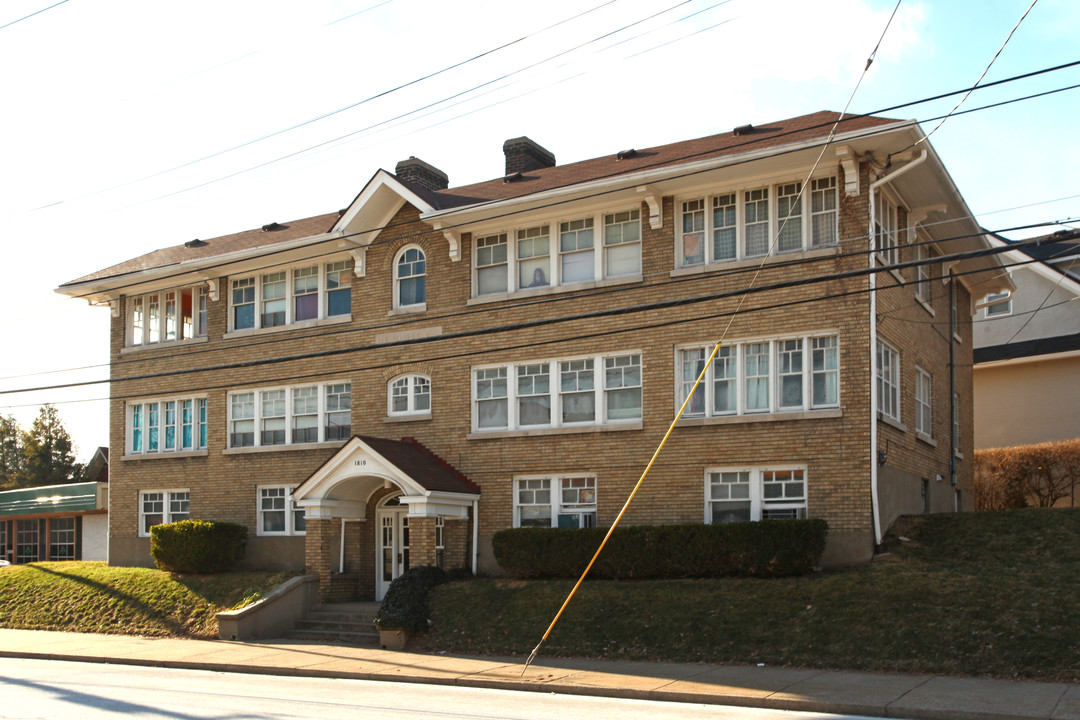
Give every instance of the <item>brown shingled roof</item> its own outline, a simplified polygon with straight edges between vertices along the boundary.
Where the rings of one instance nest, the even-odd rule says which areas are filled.
[[[414,438],[405,438],[397,440],[358,435],[357,437],[388,461],[429,491],[454,492],[472,494],[480,494],[479,487],[465,476]]]
[[[339,213],[335,212],[281,224],[281,229],[265,231],[259,228],[214,238],[194,247],[184,244],[157,250],[66,283],[60,287],[177,265],[183,262],[210,258],[234,252],[261,247],[267,247],[329,231],[339,218]]]

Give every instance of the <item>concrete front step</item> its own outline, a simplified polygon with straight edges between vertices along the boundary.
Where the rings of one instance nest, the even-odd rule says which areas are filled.
[[[380,603],[355,603],[324,604],[312,611],[302,620],[298,621],[294,629],[286,634],[289,638],[313,641],[331,642],[354,645],[379,646],[379,635],[374,620]]]
[[[379,635],[377,631],[363,632],[355,632],[308,630],[295,629],[287,633],[288,639],[303,640],[314,642],[331,643],[347,645],[379,647]]]

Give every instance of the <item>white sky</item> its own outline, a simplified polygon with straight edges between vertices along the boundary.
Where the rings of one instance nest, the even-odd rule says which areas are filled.
[[[894,7],[893,0],[650,0],[474,0],[468,3],[442,0],[192,0],[184,3],[140,0],[72,0],[15,23],[56,0],[3,0],[0,27],[0,257],[0,391],[107,378],[109,311],[52,292],[62,283],[158,248],[333,211],[346,206],[375,171],[414,155],[445,171],[453,187],[503,175],[502,140],[527,135],[554,153],[560,165],[633,147],[646,147],[844,106]],[[950,119],[931,139],[969,205],[987,229],[1080,217],[1080,152],[1076,143],[1080,89]],[[850,110],[869,112],[973,85],[1031,0],[903,1]],[[1039,0],[987,75],[986,83],[1080,59],[1075,36],[1080,7],[1074,0]],[[0,396],[0,409],[28,428],[42,402],[55,402],[84,462],[108,439],[107,384]],[[973,93],[962,110],[1080,83],[1080,67]],[[919,119],[929,131],[958,98],[886,112],[891,117]],[[361,101],[522,38],[526,39],[432,78],[365,103]],[[226,151],[355,103],[356,107],[239,149]],[[1010,237],[1053,232],[1051,227]]]

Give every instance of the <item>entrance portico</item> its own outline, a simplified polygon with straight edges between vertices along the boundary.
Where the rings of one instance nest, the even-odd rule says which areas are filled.
[[[297,505],[305,509],[306,523],[305,553],[307,572],[318,575],[320,600],[381,600],[390,582],[411,566],[441,564],[446,570],[475,565],[475,520],[480,491],[471,481],[414,439],[392,440],[356,435],[292,493]]]

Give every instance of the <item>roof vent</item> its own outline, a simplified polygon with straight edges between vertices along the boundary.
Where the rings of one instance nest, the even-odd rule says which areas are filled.
[[[286,228],[287,226],[280,224],[276,222],[272,222],[272,223],[264,225],[261,228],[263,232],[271,232],[281,230]]]
[[[503,183],[509,183],[517,181],[523,179],[523,173],[519,171],[505,175],[503,179]]]
[[[737,126],[733,131],[733,135],[737,136],[746,135],[752,133],[754,129],[752,124],[747,124],[745,125]]]
[[[624,150],[617,153],[617,160],[621,160],[625,159],[632,158],[638,155],[637,150],[632,148],[630,149]]]
[[[194,239],[184,243],[185,247],[192,248],[202,247],[208,244],[208,242],[203,240],[198,239]]]

